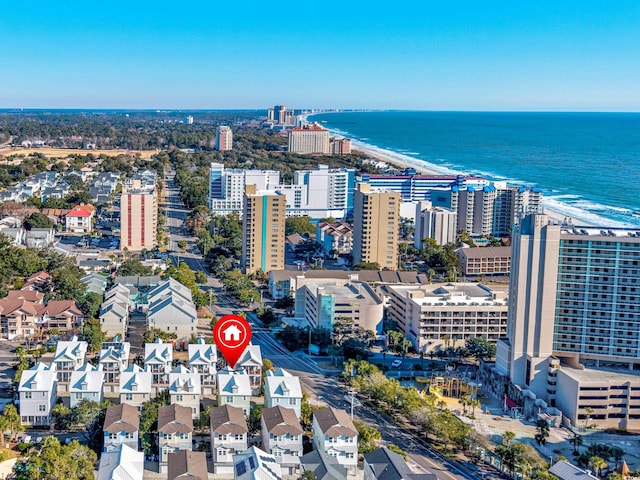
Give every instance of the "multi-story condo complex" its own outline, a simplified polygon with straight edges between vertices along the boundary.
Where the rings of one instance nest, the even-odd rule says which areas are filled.
[[[414,247],[421,250],[424,239],[434,239],[438,245],[444,245],[454,242],[456,238],[456,212],[442,207],[434,207],[430,201],[418,201],[416,205],[416,209],[414,239]]]
[[[293,199],[286,191],[286,186],[279,186],[275,189],[282,190],[287,196],[287,213],[293,215],[307,215],[316,219],[331,217],[338,219],[342,219],[352,214],[353,208],[355,181],[355,170],[347,168],[330,168],[326,165],[320,164],[316,170],[302,170],[294,172],[293,185],[299,187],[306,186],[301,192],[299,201],[295,196],[295,189]]]
[[[401,329],[412,343],[416,351],[427,353],[443,347],[449,342],[453,345],[463,345],[467,339],[481,337],[494,342],[505,334],[507,322],[507,290],[474,283],[454,283],[452,284],[433,284],[417,286],[389,285],[384,288],[389,296],[388,315]]]
[[[329,131],[316,123],[312,123],[302,126],[295,127],[288,132],[288,151],[294,153],[302,153],[311,154],[316,153],[327,154],[331,153],[329,135]]]
[[[463,230],[472,235],[491,235],[498,236],[510,234],[512,225],[517,223],[525,214],[542,212],[542,190],[536,187],[513,186],[503,182],[491,182],[485,178],[477,177],[442,175],[417,175],[410,169],[403,175],[362,175],[359,181],[363,183],[369,183],[372,187],[400,193],[403,201],[431,201],[434,207],[444,207],[455,212],[457,221],[456,230]]]
[[[449,189],[455,186],[459,189],[464,189],[468,186],[479,187],[487,186],[490,184],[489,180],[479,177],[474,177],[459,175],[417,175],[414,169],[406,169],[403,175],[379,174],[363,174],[357,181],[370,184],[373,189],[382,189],[395,192],[401,194],[402,200],[406,202],[413,201],[433,200],[436,203],[432,198],[434,189],[435,191]]]
[[[255,185],[247,185],[245,189],[244,206],[242,224],[242,249],[241,266],[244,273],[251,274],[259,270],[265,272],[284,268],[285,209],[285,197],[273,191],[258,191]]]
[[[463,275],[468,276],[499,275],[509,275],[511,266],[511,247],[507,246],[500,246],[496,247],[470,248],[461,248],[456,251],[460,264]]]
[[[215,148],[219,151],[227,151],[232,150],[233,144],[233,134],[231,128],[227,126],[220,126],[216,128]]]
[[[273,190],[286,197],[286,216],[309,216],[314,219],[332,217],[338,219],[342,219],[352,214],[355,179],[355,170],[344,168],[331,169],[326,165],[319,165],[316,170],[295,171],[292,184],[281,184],[279,172],[268,170],[255,170],[225,169],[224,164],[212,163],[210,167],[209,190],[209,205],[212,212],[218,214],[241,213],[244,205],[244,193],[246,185],[256,185],[257,190]]]
[[[353,253],[354,263],[377,263],[382,269],[396,269],[398,262],[398,230],[400,205],[401,199],[398,193],[377,190],[373,190],[369,184],[359,184],[354,196],[354,228]]]
[[[227,214],[235,212],[241,213],[243,208],[243,204],[245,189],[246,185],[256,185],[258,190],[270,190],[280,183],[280,175],[278,171],[268,170],[257,170],[225,169],[224,165],[219,163],[211,163],[210,169],[209,188],[209,206],[212,212],[216,214]]]
[[[121,249],[126,248],[131,251],[139,251],[144,249],[151,250],[157,245],[157,226],[158,212],[157,193],[155,189],[150,190],[143,185],[138,181],[135,181],[130,184],[126,182],[121,197]]]
[[[512,266],[507,337],[498,341],[495,374],[508,376],[511,384],[507,393],[521,404],[525,414],[532,414],[540,405],[559,408],[574,424],[591,419],[602,428],[638,429],[640,425],[640,377],[636,374],[640,367],[640,318],[637,313],[640,302],[640,234],[633,230],[581,227],[567,228],[551,223],[545,214],[528,215],[515,230],[512,245]]]
[[[351,278],[339,279],[332,278],[301,280],[295,293],[295,316],[304,320],[314,327],[320,327],[332,330],[335,322],[348,320],[353,321],[353,325],[375,333],[382,333],[382,326],[384,315],[384,306],[382,301],[368,284],[357,280],[352,276]]]

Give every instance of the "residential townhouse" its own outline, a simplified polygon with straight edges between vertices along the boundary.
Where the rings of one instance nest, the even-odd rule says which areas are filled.
[[[283,369],[279,368],[266,372],[264,390],[265,400],[264,404],[265,408],[281,406],[287,408],[293,409],[299,420],[301,413],[302,395],[302,391],[299,377],[294,376]]]
[[[85,364],[88,345],[86,341],[79,341],[75,336],[69,341],[58,341],[55,354],[52,363],[55,367],[58,383],[58,392],[67,392],[69,389],[69,384],[72,372],[76,371]]]
[[[144,468],[144,453],[136,450],[126,445],[121,445],[110,451],[102,453],[98,471],[97,480],[143,480]]]
[[[172,369],[173,355],[173,346],[158,339],[155,343],[145,344],[145,355],[144,359],[145,369],[152,374],[152,383],[155,393],[156,393],[169,387],[169,374]]]
[[[158,409],[158,440],[160,459],[160,473],[167,473],[168,454],[184,450],[192,450],[193,421],[190,408],[174,404],[167,406],[163,406]]]
[[[200,373],[201,395],[211,395],[215,394],[216,384],[217,358],[217,350],[215,345],[211,344],[205,344],[204,339],[198,339],[198,344],[188,344],[189,366],[191,370]]]
[[[152,389],[152,372],[145,371],[138,366],[133,364],[123,371],[120,376],[119,394],[121,403],[128,403],[139,408],[145,402],[155,397],[155,393]]]
[[[168,455],[168,480],[185,480],[189,479],[196,480],[204,480],[208,479],[207,462],[205,452],[197,452],[182,450]]]
[[[55,365],[49,366],[39,363],[30,369],[23,372],[19,384],[18,391],[20,402],[20,417],[22,426],[44,427],[49,426],[51,422],[51,412],[57,400],[57,378],[55,369]]]
[[[104,382],[104,393],[119,393],[120,379],[122,372],[128,368],[129,364],[130,344],[127,342],[119,342],[117,345],[109,346],[100,350],[99,357],[99,363],[105,375]]]
[[[115,449],[121,445],[125,445],[135,450],[138,450],[139,442],[139,433],[140,413],[137,407],[126,403],[121,404],[108,407],[106,411],[103,427],[103,451],[106,452]]]
[[[278,406],[270,408],[263,408],[262,413],[261,426],[263,447],[266,452],[274,456],[276,460],[280,465],[283,473],[291,475],[298,474],[300,469],[300,458],[303,454],[302,439],[304,431],[301,426],[297,414],[293,409]]]
[[[218,405],[221,406],[228,404],[242,409],[245,415],[248,416],[250,412],[250,402],[252,393],[249,375],[243,371],[231,370],[227,367],[217,372],[218,398]]]
[[[192,413],[192,417],[195,421],[200,415],[200,397],[201,393],[200,374],[184,366],[180,365],[169,373],[169,392],[171,404],[176,404],[190,408]]]
[[[130,301],[128,295],[124,295],[113,289],[106,293],[105,301],[101,305],[99,316],[101,327],[107,337],[121,336],[122,338],[125,335],[129,317],[129,307]]]
[[[32,249],[41,249],[50,247],[55,242],[55,230],[52,228],[34,228],[25,231],[24,242],[26,247]]]
[[[106,276],[93,272],[84,276],[81,280],[86,287],[87,291],[96,293],[102,296],[104,295],[108,281]]]
[[[252,395],[260,395],[262,382],[262,357],[260,347],[259,345],[255,345],[249,344],[238,361],[235,368],[238,369],[243,369],[245,373],[249,376]]]
[[[234,455],[234,480],[282,480],[282,472],[280,466],[276,461],[275,457],[254,446],[243,452]]]
[[[70,400],[70,407],[74,408],[84,400],[95,402],[102,402],[104,398],[103,393],[103,387],[105,375],[100,366],[95,367],[88,363],[71,373],[69,386]]]
[[[237,453],[246,450],[248,446],[248,427],[245,415],[242,409],[228,404],[222,406],[210,409],[210,427],[211,447],[214,465],[214,470],[216,474],[233,473],[233,455]]]
[[[149,291],[148,297],[149,308],[147,314],[147,324],[150,329],[156,328],[169,333],[175,333],[178,339],[187,339],[196,333],[197,319],[197,312],[192,299],[191,291],[183,285],[171,278],[160,283],[153,289]]]
[[[357,466],[358,454],[358,434],[353,422],[345,411],[336,409],[332,407],[313,411],[313,441],[317,449],[321,450],[329,456],[335,457],[340,464],[352,469]]]

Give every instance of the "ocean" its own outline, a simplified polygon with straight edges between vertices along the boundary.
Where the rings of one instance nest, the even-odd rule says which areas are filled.
[[[312,115],[309,120],[320,122],[334,133],[350,138],[368,148],[379,149],[410,162],[420,162],[426,168],[442,173],[458,173],[478,175],[494,180],[541,187],[545,195],[545,207],[573,219],[573,223],[617,227],[640,227],[640,113],[556,113],[377,111],[328,113]]]

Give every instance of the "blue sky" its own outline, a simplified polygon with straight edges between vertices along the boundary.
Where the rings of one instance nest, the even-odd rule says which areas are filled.
[[[477,1],[311,2],[285,0],[274,2],[230,1],[152,2],[143,0],[82,2],[71,0],[61,2],[21,0],[5,7],[0,19],[0,108],[264,108],[280,102],[292,107],[379,108],[453,110],[587,110],[640,111],[640,1],[545,0]]]

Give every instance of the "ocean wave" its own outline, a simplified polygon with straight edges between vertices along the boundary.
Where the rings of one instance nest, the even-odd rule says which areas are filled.
[[[623,219],[618,219],[610,218],[613,216],[606,217],[597,212],[603,212],[602,205],[592,203],[585,201],[579,206],[574,204],[570,204],[557,200],[557,197],[545,197],[542,204],[551,211],[573,219],[573,223],[583,222],[588,225],[611,227],[629,228],[640,227],[640,224],[627,222]]]

